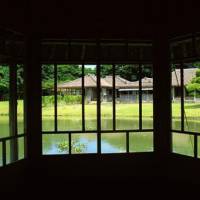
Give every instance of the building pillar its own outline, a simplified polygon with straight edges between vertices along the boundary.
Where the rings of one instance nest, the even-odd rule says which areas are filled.
[[[37,159],[41,156],[42,152],[42,135],[41,130],[42,126],[41,109],[41,77],[40,54],[40,41],[37,37],[33,37],[33,35],[28,35],[25,42],[26,42],[26,57],[24,69],[24,76],[25,98],[25,132],[27,136],[27,141],[26,139],[27,145],[27,158],[31,160],[33,160]]]
[[[169,59],[169,46],[167,34],[167,30],[162,32],[156,33],[154,40],[153,47],[153,80],[154,98],[153,96],[154,104],[154,146],[155,154],[159,156],[164,158],[165,156],[170,154],[171,150],[171,71]],[[162,26],[160,30],[162,30]]]

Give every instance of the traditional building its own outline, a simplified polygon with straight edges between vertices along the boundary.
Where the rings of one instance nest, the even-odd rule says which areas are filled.
[[[139,81],[130,81],[123,78],[118,75],[115,78],[116,100],[120,102],[134,102],[138,101],[139,97]],[[58,84],[58,90],[66,94],[76,95],[80,95],[82,90],[82,78],[78,78],[78,79],[71,81]],[[97,88],[96,79],[96,75],[86,75],[84,78],[85,97],[88,102],[92,101],[96,101],[96,86]],[[113,81],[113,77],[109,75],[101,79],[101,97],[102,101],[112,101]],[[142,101],[152,101],[153,95],[153,78],[144,77],[141,81],[142,89],[141,87],[142,93]],[[181,86],[180,73],[180,69],[176,69],[176,70],[172,72],[172,99],[179,98],[181,95]],[[196,75],[197,68],[189,68],[184,70],[184,86],[191,82],[191,81]],[[184,87],[185,95],[187,95],[186,87]]]
[[[119,76],[115,76],[115,86],[116,100],[120,102],[125,102],[138,101],[139,91],[139,81],[129,81]],[[58,85],[58,91],[59,91],[66,94],[76,95],[80,95],[82,90],[82,78],[78,78],[78,79],[71,81],[59,84]],[[97,91],[96,76],[94,75],[86,75],[84,78],[85,97],[88,102],[92,101],[96,101],[96,89]],[[101,78],[101,100],[104,101],[112,101],[113,85],[113,77],[111,76],[107,76],[103,78]],[[153,87],[153,79],[151,78],[144,77],[141,82],[142,82],[142,90],[143,100],[146,101],[151,101],[152,99]]]

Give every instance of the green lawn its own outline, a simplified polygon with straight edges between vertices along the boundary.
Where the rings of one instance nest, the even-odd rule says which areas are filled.
[[[139,109],[138,104],[116,104],[116,116],[119,118],[123,117],[124,118],[135,117],[139,115]],[[80,117],[81,115],[81,109],[82,109],[80,104],[63,105],[58,105],[58,115],[60,116],[71,117]],[[188,118],[193,118],[200,117],[200,103],[186,103],[185,106],[185,111]],[[112,117],[112,104],[110,103],[102,103],[101,107],[101,111],[102,117]],[[152,117],[153,115],[153,108],[152,103],[143,103],[142,108],[142,113],[144,117]],[[92,117],[96,117],[96,104],[88,104],[86,105],[85,106],[85,111],[86,115]],[[0,115],[3,116],[7,116],[9,111],[9,103],[6,101],[1,101],[0,104]],[[49,105],[47,106],[42,108],[42,112],[44,117],[49,117],[54,115],[54,107],[53,105]],[[180,104],[176,103],[172,103],[172,114],[174,118],[179,118],[180,116],[180,108],[181,110]],[[21,116],[23,115],[23,103],[22,101],[18,101],[18,115]]]

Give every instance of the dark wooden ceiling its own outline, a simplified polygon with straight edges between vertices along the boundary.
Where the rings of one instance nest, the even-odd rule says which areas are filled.
[[[163,31],[170,35],[176,35],[200,30],[199,19],[199,5],[191,0],[175,0],[170,3],[168,1],[160,0],[142,0],[132,1],[130,4],[125,1],[115,1],[113,4],[108,1],[104,4],[103,1],[94,1],[86,3],[88,1],[82,1],[52,0],[46,1],[38,0],[19,0],[21,1],[6,0],[6,3],[1,3],[0,20],[0,26],[4,27],[23,33],[30,31],[43,37],[52,38],[94,38],[98,37],[105,38],[130,38],[151,38],[156,34]]]

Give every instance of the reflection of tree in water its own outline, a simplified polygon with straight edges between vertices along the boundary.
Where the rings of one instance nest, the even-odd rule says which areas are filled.
[[[72,140],[71,145],[72,152],[76,153],[80,153],[84,152],[87,148],[87,145],[83,143],[82,143],[78,140]],[[58,143],[58,148],[60,152],[68,152],[69,150],[69,143],[65,141],[61,142],[59,145]]]

